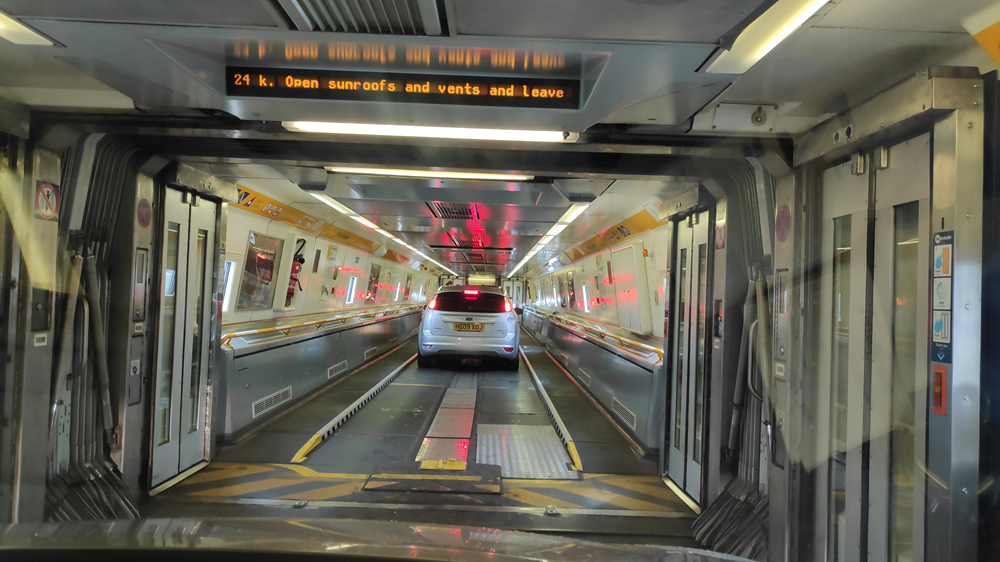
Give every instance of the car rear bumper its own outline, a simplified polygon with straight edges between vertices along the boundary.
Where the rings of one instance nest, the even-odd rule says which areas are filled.
[[[473,337],[439,336],[421,334],[419,341],[419,354],[423,356],[470,356],[493,357],[512,359],[518,357],[519,337],[518,333],[510,338],[479,338]]]

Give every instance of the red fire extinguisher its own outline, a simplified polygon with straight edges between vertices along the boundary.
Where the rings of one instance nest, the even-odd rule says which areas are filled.
[[[299,276],[305,261],[304,257],[300,254],[298,254],[294,257],[286,297],[286,307],[292,306],[296,289],[301,290],[301,285],[299,281]]]

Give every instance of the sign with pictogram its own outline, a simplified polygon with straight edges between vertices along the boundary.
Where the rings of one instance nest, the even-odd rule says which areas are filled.
[[[715,228],[715,241],[717,249],[724,249],[726,242],[726,228],[723,226]]]
[[[57,221],[58,217],[59,199],[58,186],[54,184],[47,182],[38,181],[34,199],[35,211],[35,218],[50,221]]]

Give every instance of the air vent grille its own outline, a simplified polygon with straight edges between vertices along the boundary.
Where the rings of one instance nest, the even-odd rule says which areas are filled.
[[[395,346],[398,342],[398,337],[393,337],[395,338],[390,339],[389,344],[390,348],[392,346]]]
[[[578,377],[580,381],[588,387],[590,387],[592,382],[591,376],[582,369],[579,369]]]
[[[634,431],[636,428],[636,415],[621,402],[616,397],[612,397],[612,409],[622,421]]]
[[[348,370],[349,366],[347,360],[344,360],[328,368],[328,379],[336,376]]]
[[[422,35],[437,36],[442,34],[442,23],[436,0],[277,0],[297,29],[301,31],[336,32],[394,35]]]
[[[473,220],[478,220],[482,217],[478,204],[436,202],[428,202],[427,204],[431,211],[437,218],[446,219]]]
[[[373,357],[377,354],[377,347],[373,347],[365,352],[364,356],[366,361],[367,360]]]
[[[265,413],[290,400],[292,396],[292,387],[290,386],[254,402],[252,405],[253,413],[252,411],[253,419]]]

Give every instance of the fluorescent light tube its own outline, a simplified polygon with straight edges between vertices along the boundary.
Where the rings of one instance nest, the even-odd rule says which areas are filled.
[[[570,207],[559,220],[558,223],[570,224],[577,218],[589,207],[589,204],[578,204]]]
[[[329,206],[341,213],[348,216],[353,216],[357,214],[350,209],[323,193],[309,193],[314,197]]]
[[[555,236],[559,234],[568,227],[568,224],[555,224],[550,229],[547,234],[553,236]]]
[[[392,136],[430,138],[535,142],[575,142],[578,138],[579,134],[560,131],[549,131],[469,128],[371,124],[300,121],[287,121],[282,123],[283,127],[289,131],[313,133]]]
[[[394,169],[368,168],[349,168],[328,166],[324,168],[330,172],[342,174],[350,174],[393,177],[422,178],[468,180],[526,181],[531,180],[535,176],[525,175],[491,173],[461,172],[429,170]]]
[[[395,237],[388,232],[380,228],[375,227],[375,232],[391,239],[395,239]]]
[[[355,220],[360,223],[370,228],[374,229],[379,228],[375,224],[361,216],[357,215],[351,215],[350,218]]]
[[[538,243],[539,245],[543,246],[553,239],[555,237],[552,235],[547,234],[540,239]]]
[[[746,28],[739,36],[729,51],[724,51],[708,68],[705,72],[716,74],[741,74],[747,71],[817,12],[821,8],[828,3],[828,0],[779,0]]]
[[[14,44],[25,45],[54,46],[53,42],[17,21],[0,12],[0,37],[9,41]]]

